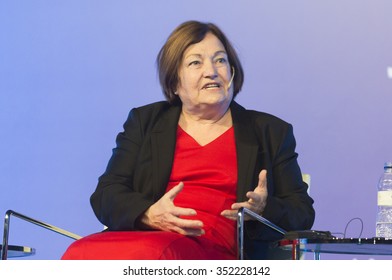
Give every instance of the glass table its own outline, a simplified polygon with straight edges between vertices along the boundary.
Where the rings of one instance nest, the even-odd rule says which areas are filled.
[[[302,252],[313,252],[316,260],[320,260],[320,254],[323,253],[346,254],[367,255],[392,255],[392,239],[380,238],[339,238],[333,237],[335,238],[309,239],[306,238],[289,240],[287,239],[279,241],[279,248],[292,251],[292,259],[299,260]]]
[[[34,255],[35,253],[35,249],[33,248],[24,246],[8,245],[8,247],[7,254],[8,258],[25,257]],[[0,251],[2,250],[2,246],[0,243]]]

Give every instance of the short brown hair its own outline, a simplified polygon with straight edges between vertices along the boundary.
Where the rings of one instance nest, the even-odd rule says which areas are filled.
[[[157,66],[160,83],[164,94],[167,100],[172,104],[180,104],[181,102],[179,98],[175,93],[179,81],[178,72],[185,50],[191,45],[198,43],[204,39],[207,33],[211,33],[219,39],[227,52],[229,63],[234,69],[235,73],[233,81],[233,98],[238,94],[242,87],[244,79],[244,75],[242,66],[235,50],[223,32],[214,23],[204,23],[196,21],[187,21],[178,26],[170,35],[158,54],[157,59]]]

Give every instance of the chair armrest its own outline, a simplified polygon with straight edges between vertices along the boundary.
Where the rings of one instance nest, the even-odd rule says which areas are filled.
[[[7,259],[8,241],[9,236],[10,220],[11,216],[14,216],[28,222],[44,228],[53,231],[57,233],[73,239],[77,240],[81,238],[81,236],[75,234],[60,228],[44,222],[37,220],[16,212],[12,210],[8,210],[5,215],[4,226],[3,241],[2,245],[1,258],[3,260]]]

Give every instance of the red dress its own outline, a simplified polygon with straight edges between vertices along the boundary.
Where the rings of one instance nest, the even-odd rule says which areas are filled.
[[[124,231],[96,233],[83,238],[73,243],[63,255],[62,259],[236,259],[237,254],[236,245],[236,222],[223,217],[219,214],[224,210],[229,209],[236,199],[237,177],[237,163],[234,132],[233,126],[213,141],[203,146],[198,143],[182,129],[178,127],[177,138],[172,171],[167,189],[168,191],[180,182],[184,182],[184,188],[173,201],[176,206],[195,209],[198,215],[188,218],[201,220],[204,225],[205,235],[198,237],[191,237],[171,232],[155,231]]]

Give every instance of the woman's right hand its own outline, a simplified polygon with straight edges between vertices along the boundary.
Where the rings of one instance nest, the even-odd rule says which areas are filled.
[[[202,221],[198,220],[186,219],[181,218],[180,216],[193,216],[197,214],[195,210],[190,208],[186,208],[176,207],[173,202],[175,198],[182,190],[184,186],[183,182],[181,182],[174,187],[163,196],[154,204],[147,209],[143,214],[140,219],[141,224],[145,227],[158,230],[176,232],[184,235],[199,236],[204,234],[203,225]]]

